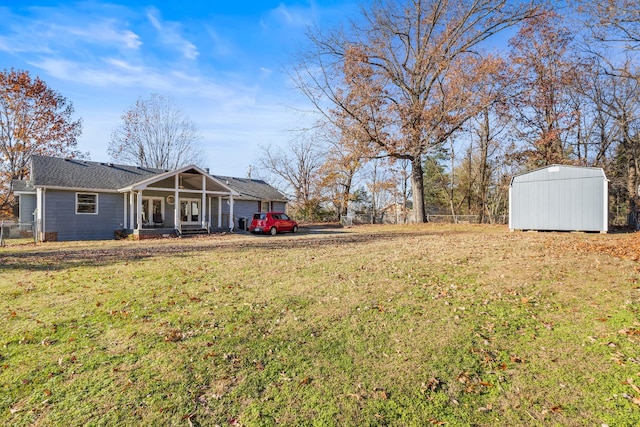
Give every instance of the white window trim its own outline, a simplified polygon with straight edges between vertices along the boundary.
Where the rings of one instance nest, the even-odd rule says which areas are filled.
[[[99,194],[97,193],[85,192],[76,192],[75,195],[75,214],[78,215],[98,215],[99,211]],[[91,195],[95,196],[95,212],[79,212],[78,209],[79,204],[78,201],[78,196],[81,195]]]

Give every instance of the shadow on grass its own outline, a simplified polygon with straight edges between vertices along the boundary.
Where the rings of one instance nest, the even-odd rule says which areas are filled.
[[[175,239],[170,242],[163,240],[159,244],[151,240],[143,242],[131,242],[131,245],[109,248],[59,248],[47,248],[46,242],[34,250],[24,251],[0,251],[0,271],[5,270],[55,271],[84,266],[101,266],[123,262],[135,262],[156,257],[198,252],[221,250],[233,252],[251,249],[290,250],[364,243],[384,240],[391,241],[410,237],[460,234],[464,231],[413,231],[409,233],[387,232],[350,232],[337,228],[305,228],[298,234],[291,234],[256,236],[245,240],[244,235],[238,235],[238,239],[219,240],[212,236],[184,239]]]

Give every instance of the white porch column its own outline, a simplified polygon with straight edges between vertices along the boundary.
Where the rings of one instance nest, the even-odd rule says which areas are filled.
[[[229,227],[230,230],[233,230],[235,224],[234,223],[234,203],[233,196],[234,195],[230,194],[229,199],[230,208]]]
[[[135,225],[134,220],[134,193],[132,189],[129,194],[129,221],[130,229],[133,230]]]
[[[218,196],[218,217],[217,226],[218,228],[222,228],[222,197],[220,196]]]
[[[201,224],[204,229],[205,226],[205,217],[204,213],[206,212],[205,207],[206,209],[206,176],[202,174],[202,184],[201,203],[202,201],[200,212],[201,210]]]
[[[37,236],[37,240],[44,241],[44,234],[45,230],[44,225],[44,189],[38,188],[36,190],[36,226],[36,230],[34,230]]]
[[[123,193],[123,229],[127,230],[127,198],[126,193]]]
[[[137,224],[137,228],[138,230],[142,229],[142,190],[138,190],[137,195],[137,210],[136,214]]]
[[[179,177],[176,173],[174,183],[174,196],[175,200],[174,209],[174,227],[176,230],[180,230],[180,211],[179,188]]]
[[[208,197],[208,228],[210,232],[210,230],[212,226],[211,221],[212,202],[212,198],[210,197]]]

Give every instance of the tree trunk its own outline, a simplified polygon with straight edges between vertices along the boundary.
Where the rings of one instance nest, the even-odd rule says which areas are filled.
[[[353,175],[349,175],[345,183],[343,188],[343,192],[341,196],[342,202],[341,210],[339,215],[340,219],[347,216],[348,212],[348,208],[352,182],[353,178]]]
[[[424,175],[422,163],[422,158],[419,154],[411,159],[411,175],[413,194],[412,193],[414,215],[415,221],[419,223],[423,223],[427,222],[424,201]]]
[[[479,203],[480,201],[479,212],[480,215],[479,222],[484,223],[487,212],[488,196],[488,189],[490,181],[490,177],[488,161],[489,141],[491,137],[490,134],[490,126],[489,113],[487,109],[485,109],[482,115],[483,123],[479,137],[480,153],[480,176]]]

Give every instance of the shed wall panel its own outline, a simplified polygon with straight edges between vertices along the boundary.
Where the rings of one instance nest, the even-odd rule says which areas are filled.
[[[606,177],[601,169],[560,166],[552,166],[514,177],[511,184],[510,223],[512,229],[550,230],[569,231],[607,231],[607,207],[608,201]]]

